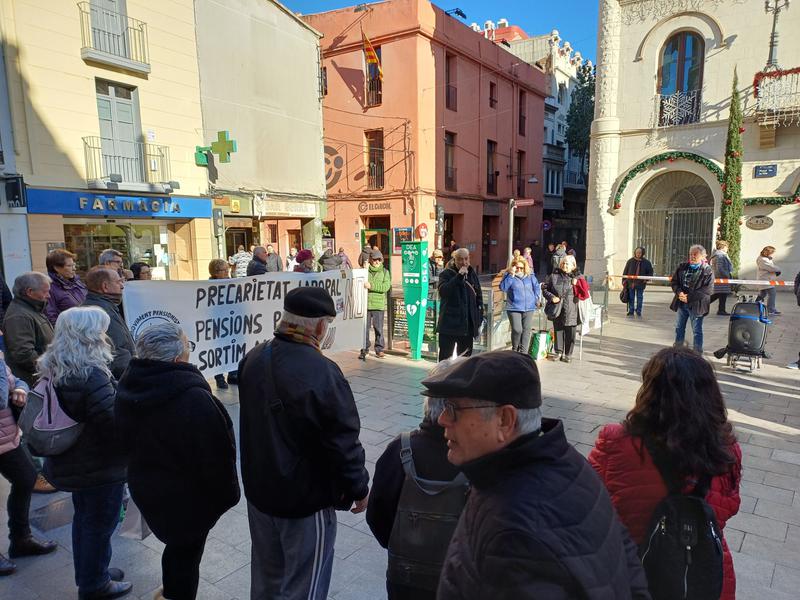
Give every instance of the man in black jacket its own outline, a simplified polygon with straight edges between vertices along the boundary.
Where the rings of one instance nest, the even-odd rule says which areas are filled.
[[[706,261],[707,253],[704,247],[700,245],[692,245],[689,251],[689,260],[679,265],[671,280],[671,286],[675,295],[669,308],[677,313],[675,345],[684,345],[686,325],[691,320],[693,334],[693,349],[702,354],[703,350],[703,319],[709,312],[711,296],[714,292],[714,276],[712,267]]]
[[[369,476],[365,468],[365,453],[359,441],[360,421],[351,390],[339,367],[320,353],[320,346],[336,313],[332,297],[323,288],[302,287],[291,290],[284,298],[284,313],[272,341],[258,345],[246,354],[239,367],[240,433],[241,470],[248,510],[252,546],[251,577],[251,600],[298,599],[326,600],[330,581],[336,530],[335,509],[359,513],[366,509]]]
[[[473,487],[450,544],[438,588],[438,600],[471,599],[514,600],[540,598],[555,600],[582,598],[588,600],[611,598],[645,600],[651,598],[635,546],[617,517],[607,491],[589,463],[567,442],[561,421],[541,418],[541,384],[536,364],[528,355],[511,351],[493,351],[474,356],[423,380],[426,395],[445,399],[445,409],[439,418],[449,445],[448,459],[465,473]]]
[[[439,276],[438,289],[440,300],[440,310],[438,326],[439,361],[451,358],[454,348],[459,356],[471,356],[474,338],[478,335],[483,318],[483,305],[481,288],[477,274],[470,264],[469,249],[459,248],[453,251],[451,260]]]
[[[253,249],[253,259],[248,263],[246,275],[251,276],[264,274],[268,271],[267,266],[267,251],[263,246],[258,246]]]
[[[98,266],[90,269],[85,278],[85,282],[88,292],[82,306],[97,306],[104,310],[109,316],[111,321],[107,333],[112,342],[114,359],[110,366],[111,371],[115,378],[119,379],[127,367],[131,359],[135,354],[135,347],[133,338],[120,312],[120,308],[125,281],[117,271]]]

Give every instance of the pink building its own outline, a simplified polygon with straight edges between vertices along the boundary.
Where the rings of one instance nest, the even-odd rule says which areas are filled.
[[[392,272],[400,273],[399,239],[428,235],[430,251],[452,241],[472,251],[472,263],[481,273],[496,272],[508,261],[509,199],[536,199],[537,204],[515,210],[514,246],[524,246],[541,237],[542,157],[545,75],[426,0],[392,0],[380,3],[347,8],[302,17],[323,35],[323,111],[328,201],[326,225],[336,247],[342,247],[353,260],[364,242],[379,246],[391,259]],[[362,30],[380,56],[383,78],[365,59]]]

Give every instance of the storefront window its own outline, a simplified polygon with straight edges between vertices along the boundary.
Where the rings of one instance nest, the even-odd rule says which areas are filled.
[[[143,262],[151,267],[152,280],[166,280],[170,278],[170,266],[173,262],[174,256],[170,253],[168,241],[169,237],[167,224],[155,224],[132,221],[118,222],[112,223],[65,223],[64,228],[66,247],[78,256],[77,261],[78,272],[82,275],[97,263],[99,254],[107,248],[113,248],[122,252],[124,264],[127,269],[133,262]]]

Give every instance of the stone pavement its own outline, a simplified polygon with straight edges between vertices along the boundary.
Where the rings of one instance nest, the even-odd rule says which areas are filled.
[[[734,553],[739,600],[797,599],[800,586],[800,373],[783,368],[800,352],[800,312],[791,294],[779,294],[778,305],[785,315],[777,318],[768,345],[775,357],[755,374],[736,373],[717,360],[719,377],[744,455],[741,512],[728,523],[725,534]],[[584,455],[589,451],[602,424],[621,420],[634,403],[641,366],[652,353],[672,341],[673,314],[667,308],[669,293],[651,288],[647,293],[644,320],[625,318],[623,304],[613,302],[602,340],[596,331],[585,339],[583,360],[569,364],[541,362],[546,416],[563,418],[569,439]],[[335,356],[351,384],[362,418],[362,438],[371,472],[386,443],[398,432],[415,427],[421,414],[420,380],[431,363],[415,363],[396,357],[359,361],[354,351]],[[71,557],[68,495],[34,496],[36,514],[57,527],[46,532],[62,546],[52,556],[18,560],[18,574],[0,579],[0,598],[11,600],[68,600],[76,598]],[[373,600],[384,598],[385,553],[371,536],[363,516],[339,512],[339,525],[330,597],[339,600]],[[249,599],[249,534],[244,502],[224,515],[209,537],[201,568],[200,600]],[[115,537],[113,565],[124,569],[137,597],[149,600],[160,584],[160,543],[152,536],[141,542]],[[706,320],[706,349],[710,352],[724,344],[728,320],[711,315]],[[236,388],[220,394],[234,420],[238,420]],[[5,539],[7,514],[0,508],[0,539]],[[4,501],[9,486],[0,477],[0,501]]]

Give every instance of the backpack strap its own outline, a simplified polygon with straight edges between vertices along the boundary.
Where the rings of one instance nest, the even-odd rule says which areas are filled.
[[[269,412],[274,420],[284,442],[293,455],[300,456],[301,454],[298,449],[292,434],[292,429],[288,422],[284,405],[278,394],[275,382],[273,367],[273,353],[272,340],[265,345],[264,350],[266,357],[264,368],[264,374],[267,384],[267,396],[264,409],[265,415]]]
[[[411,447],[411,439],[410,432],[406,431],[401,434],[400,438],[401,444],[400,457],[406,476],[414,481],[421,491],[428,495],[436,495],[449,489],[467,485],[468,481],[464,473],[459,473],[452,481],[440,481],[424,479],[418,476],[413,459],[413,453]]]

